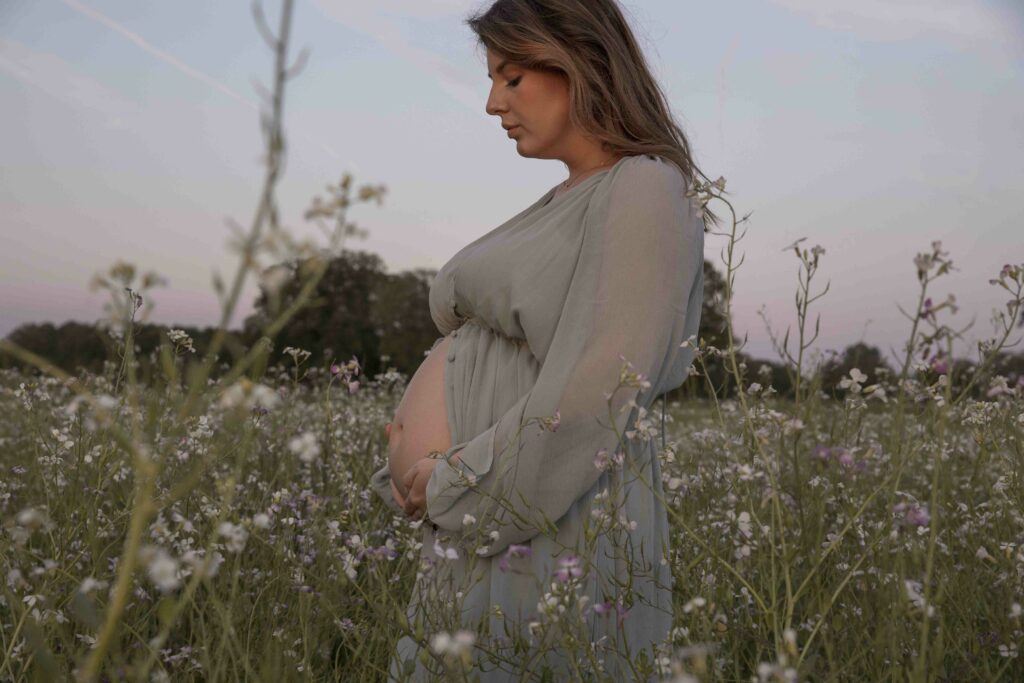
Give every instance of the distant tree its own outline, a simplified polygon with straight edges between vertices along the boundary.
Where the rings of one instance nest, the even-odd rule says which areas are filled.
[[[704,289],[699,336],[717,348],[724,348],[728,345],[727,336],[728,320],[726,308],[726,285],[724,277],[709,261],[705,260],[703,266]]]
[[[411,311],[426,311],[425,288],[421,283],[425,275],[391,276],[386,273],[382,259],[374,253],[344,250],[330,261],[323,276],[313,291],[308,304],[293,317],[276,337],[270,363],[282,362],[281,353],[289,346],[305,349],[313,354],[310,362],[323,364],[335,359],[342,361],[356,357],[368,377],[384,370],[380,358],[382,351],[393,357],[413,357],[401,347],[408,342],[406,334],[400,333],[396,339],[386,344],[382,340],[407,326],[410,331],[422,330],[422,315],[429,321],[429,312],[410,316]],[[286,269],[284,282],[278,291],[278,301],[264,284],[255,303],[255,312],[244,321],[245,338],[252,344],[259,339],[262,329],[297,297],[305,279],[300,262],[277,267]]]
[[[437,271],[430,269],[415,269],[384,278],[379,285],[373,308],[373,320],[375,328],[383,331],[380,337],[380,352],[382,358],[388,358],[382,365],[395,367],[399,371],[410,374],[423,362],[424,354],[440,334],[429,312],[429,290]]]
[[[101,372],[104,362],[108,357],[108,337],[94,325],[69,321],[57,326],[51,323],[28,323],[20,326],[7,335],[8,339],[19,346],[44,358],[70,374],[82,369],[92,372]],[[8,354],[0,353],[0,367],[25,367],[25,364]]]

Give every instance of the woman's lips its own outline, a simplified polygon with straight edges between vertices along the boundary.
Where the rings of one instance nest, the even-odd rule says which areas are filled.
[[[519,124],[508,129],[507,133],[508,137],[512,137],[513,133],[517,132],[520,127]]]

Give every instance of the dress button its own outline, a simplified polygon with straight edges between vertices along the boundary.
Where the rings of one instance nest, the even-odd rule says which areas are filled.
[[[449,362],[453,362],[455,359],[455,354],[454,350],[450,350],[447,357]]]

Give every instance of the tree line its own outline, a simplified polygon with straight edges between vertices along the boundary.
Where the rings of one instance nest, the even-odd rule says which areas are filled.
[[[268,362],[288,365],[293,361],[282,353],[289,347],[310,351],[309,363],[323,366],[356,358],[366,379],[392,369],[411,377],[440,333],[430,317],[428,302],[429,290],[437,271],[430,269],[416,269],[389,274],[382,259],[372,252],[344,250],[331,260],[310,301],[275,338]],[[8,340],[44,358],[69,373],[101,373],[119,359],[119,342],[101,325],[70,321],[57,325],[49,322],[24,324],[8,334]],[[735,392],[734,382],[716,351],[728,348],[724,277],[707,261],[704,266],[704,296],[699,336],[704,350],[692,376],[668,398],[707,397],[713,387],[720,397]],[[272,318],[274,310],[294,299],[302,287],[300,262],[279,265],[287,270],[282,286],[271,294],[263,286],[254,304],[254,312],[244,320],[241,329],[231,331],[220,354],[225,365],[259,341],[266,322]],[[895,373],[879,349],[859,341],[830,356],[820,368],[820,386],[824,391],[842,393],[835,387],[854,368],[862,371],[869,385]],[[181,329],[192,338],[196,356],[203,357],[216,328],[145,323],[136,325],[134,340],[142,374],[156,376],[159,347],[168,341],[168,330]],[[751,357],[741,351],[738,356],[747,378],[784,396],[792,392],[792,375],[783,364]],[[1024,356],[1007,354],[1000,358],[995,372],[1016,378],[1024,374]],[[23,367],[23,363],[9,354],[0,353],[0,368]],[[958,359],[954,376],[970,370],[970,362]]]

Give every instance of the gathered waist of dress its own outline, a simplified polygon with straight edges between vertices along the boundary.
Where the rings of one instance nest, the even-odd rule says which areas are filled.
[[[482,330],[501,338],[516,345],[524,345],[527,343],[525,339],[508,335],[503,332],[492,327],[477,316],[473,315],[461,316],[463,322],[459,329],[464,325],[471,323],[482,329]],[[452,336],[456,336],[458,329],[452,332]]]

